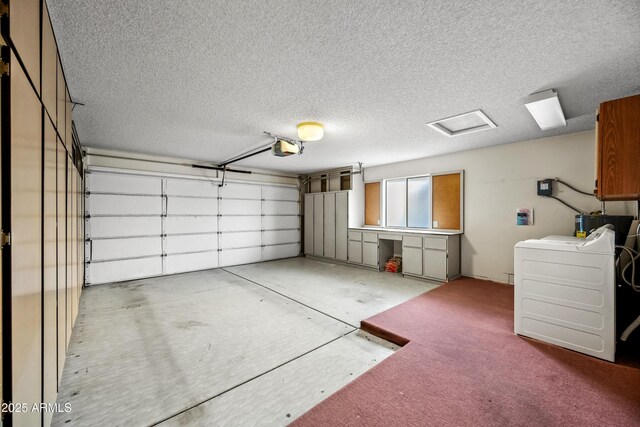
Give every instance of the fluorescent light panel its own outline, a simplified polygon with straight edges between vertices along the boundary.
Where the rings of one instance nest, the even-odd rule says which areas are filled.
[[[533,94],[528,97],[525,103],[526,107],[538,125],[542,130],[546,130],[566,126],[566,122],[562,108],[555,90],[548,90]]]

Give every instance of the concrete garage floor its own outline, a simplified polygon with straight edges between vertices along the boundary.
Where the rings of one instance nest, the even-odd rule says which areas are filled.
[[[283,260],[90,287],[83,293],[58,396],[58,403],[71,403],[72,412],[55,414],[52,425],[285,425],[391,354],[395,346],[358,330],[359,321],[436,287],[432,284],[395,275],[302,258]]]

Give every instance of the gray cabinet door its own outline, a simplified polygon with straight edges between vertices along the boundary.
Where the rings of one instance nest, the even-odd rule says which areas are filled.
[[[347,260],[348,232],[348,192],[340,192],[336,194],[336,219],[335,242],[336,248],[335,257],[336,259],[345,261]]]
[[[442,280],[447,280],[447,253],[444,251],[428,249],[424,249],[423,255],[424,271],[424,276],[435,279]]]
[[[353,263],[362,264],[362,242],[358,241],[348,240],[348,261]]]
[[[313,211],[314,213],[313,204],[313,194],[305,194],[304,201],[304,254],[313,254],[313,241],[314,230]]]
[[[324,194],[324,256],[330,258],[335,258],[336,248],[336,239],[335,235],[336,231],[336,201],[334,192],[329,194]]]
[[[377,267],[378,265],[378,246],[377,242],[362,242],[362,260],[365,265]]]
[[[410,247],[404,246],[402,253],[403,258],[402,261],[402,267],[403,273],[417,275],[422,276],[423,272],[423,252],[422,248]]]
[[[313,214],[314,231],[313,238],[313,254],[317,256],[324,256],[324,218],[323,220],[324,212],[324,194],[316,194],[313,195]]]

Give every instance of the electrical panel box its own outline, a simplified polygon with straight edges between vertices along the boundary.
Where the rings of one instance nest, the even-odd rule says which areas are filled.
[[[543,196],[548,197],[552,195],[553,188],[552,186],[553,180],[551,179],[546,179],[542,180],[538,180],[537,183],[537,195],[539,196]]]

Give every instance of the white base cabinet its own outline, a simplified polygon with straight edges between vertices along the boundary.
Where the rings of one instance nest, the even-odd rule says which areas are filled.
[[[405,246],[402,252],[402,265],[403,273],[421,276],[423,271],[423,252],[422,248],[411,247]]]
[[[378,267],[378,242],[363,242],[362,247],[362,263],[367,266]]]
[[[460,275],[460,235],[429,235],[417,236],[413,235],[409,236],[404,235],[402,244],[403,266],[403,274],[441,281],[447,281]]]
[[[451,235],[409,232],[404,232],[396,230],[383,230],[369,231],[365,228],[352,229],[348,233],[349,247],[348,262],[382,270],[387,259],[394,254],[394,248],[393,241],[402,242],[402,274],[409,276],[440,281],[448,281],[460,276],[460,234]]]

